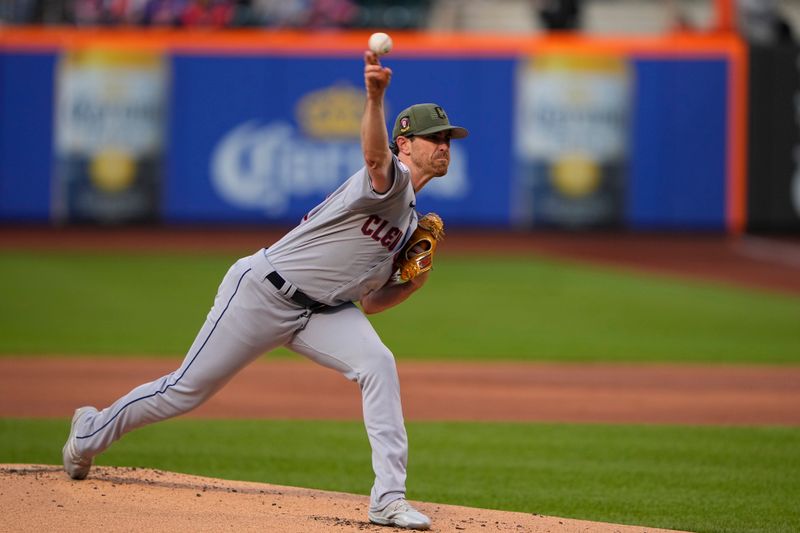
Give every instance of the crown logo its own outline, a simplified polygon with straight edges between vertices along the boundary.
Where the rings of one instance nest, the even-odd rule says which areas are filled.
[[[308,93],[299,100],[296,109],[297,120],[304,133],[309,137],[321,139],[331,139],[358,138],[360,134],[360,128],[366,97],[365,92],[346,83],[341,83],[330,87]]]

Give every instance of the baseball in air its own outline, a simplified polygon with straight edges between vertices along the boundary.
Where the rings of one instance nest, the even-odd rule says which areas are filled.
[[[387,54],[391,51],[393,43],[391,37],[387,34],[382,32],[372,33],[369,39],[368,44],[369,49],[379,55]]]

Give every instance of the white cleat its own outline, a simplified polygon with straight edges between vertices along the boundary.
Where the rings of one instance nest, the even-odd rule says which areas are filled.
[[[426,530],[430,528],[431,524],[431,520],[425,515],[413,508],[406,500],[401,498],[390,503],[387,507],[380,511],[374,511],[370,510],[368,514],[369,520],[373,523],[381,525],[387,525],[410,529],[421,530]]]
[[[76,450],[76,440],[75,435],[77,423],[84,415],[91,413],[96,413],[97,411],[94,407],[87,406],[76,409],[72,419],[70,433],[66,442],[62,450],[63,463],[65,472],[73,479],[78,480],[86,479],[92,464],[92,458],[86,458],[80,455]]]

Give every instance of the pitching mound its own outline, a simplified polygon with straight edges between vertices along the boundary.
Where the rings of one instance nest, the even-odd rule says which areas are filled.
[[[70,480],[57,465],[0,465],[0,506],[4,511],[4,525],[17,532],[64,531],[247,531],[292,533],[370,531],[384,533],[392,529],[370,524],[366,518],[368,503],[366,496],[238,481],[229,481],[146,469],[107,467],[95,467],[87,480],[78,482]],[[417,507],[433,519],[433,531],[450,532],[478,531],[549,532],[654,532],[666,530],[565,519],[537,515],[425,503],[419,503]]]

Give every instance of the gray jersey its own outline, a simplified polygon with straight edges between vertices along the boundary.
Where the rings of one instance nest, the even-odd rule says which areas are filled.
[[[394,258],[417,226],[416,200],[408,168],[393,155],[393,182],[389,191],[380,195],[373,190],[366,168],[361,169],[348,179],[324,201],[308,213],[300,224],[267,250],[267,258],[274,268],[287,280],[315,300],[330,305],[359,300],[368,293],[383,286],[392,273]]]

